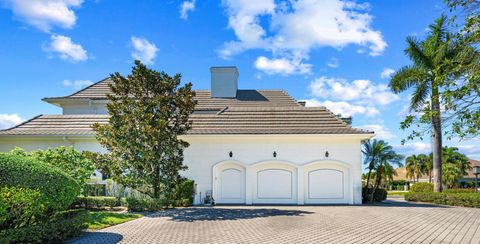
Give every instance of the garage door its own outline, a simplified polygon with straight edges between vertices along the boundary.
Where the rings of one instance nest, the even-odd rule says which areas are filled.
[[[296,171],[287,167],[273,167],[271,168],[264,168],[256,170],[256,185],[254,194],[253,203],[262,204],[289,204],[296,203]]]
[[[320,168],[307,171],[305,175],[306,176],[305,203],[310,204],[333,203],[348,203],[349,195],[348,197],[347,180],[348,170],[337,169],[327,168]]]
[[[241,167],[231,167],[229,168],[222,169],[218,172],[217,181],[217,196],[216,202],[222,204],[245,204],[245,170]]]

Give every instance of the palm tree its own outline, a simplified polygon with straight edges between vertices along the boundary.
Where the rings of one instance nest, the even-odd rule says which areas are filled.
[[[424,154],[420,154],[419,156],[418,154],[418,159],[420,160],[423,167],[422,172],[422,174],[424,174],[428,175],[429,179],[429,183],[431,183],[432,179],[433,162],[432,158],[432,154],[431,154],[428,156]]]
[[[422,175],[422,171],[424,167],[425,166],[421,164],[423,163],[417,155],[412,155],[408,157],[407,157],[405,161],[406,163],[407,177],[413,178],[415,183],[419,181],[419,177]]]
[[[364,143],[364,148],[362,151],[365,157],[364,164],[368,164],[369,172],[367,176],[367,189],[369,185],[369,181],[372,171],[375,170],[376,176],[375,184],[370,197],[370,201],[373,201],[373,197],[375,192],[381,184],[382,177],[386,170],[388,174],[389,169],[393,169],[393,165],[398,166],[402,166],[401,160],[403,159],[403,156],[396,153],[393,149],[386,141],[373,139],[368,141]]]
[[[467,170],[471,169],[471,165],[470,164],[467,156],[463,154],[458,151],[458,148],[454,147],[449,147],[445,146],[442,150],[442,159],[443,159],[442,163],[445,164],[452,164],[456,166],[459,170],[460,177],[467,174]]]
[[[419,41],[413,37],[407,37],[407,47],[405,50],[406,55],[411,59],[413,64],[401,68],[392,76],[389,86],[394,93],[399,93],[414,88],[410,103],[410,110],[415,111],[422,110],[428,116],[432,129],[431,133],[432,139],[434,190],[439,193],[442,189],[442,134],[441,115],[439,90],[441,86],[449,76],[452,71],[450,60],[455,58],[462,52],[461,45],[454,45],[451,35],[446,31],[447,18],[443,15],[429,26],[429,32],[425,40]]]

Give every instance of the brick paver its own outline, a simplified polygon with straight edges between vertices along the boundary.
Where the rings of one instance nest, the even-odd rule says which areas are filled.
[[[230,243],[396,243],[480,243],[480,209],[453,207],[424,204],[409,203],[399,200],[392,200],[385,203],[376,205],[348,206],[237,206],[197,207],[169,210],[149,215],[142,218],[119,225],[107,228],[94,232],[89,232],[78,238],[72,239],[71,243]]]

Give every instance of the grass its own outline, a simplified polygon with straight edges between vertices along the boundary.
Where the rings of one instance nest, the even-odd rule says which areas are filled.
[[[407,193],[409,192],[407,191],[388,191],[387,194],[388,192],[388,196],[403,196]]]
[[[125,213],[120,213],[105,211],[88,211],[88,215],[87,219],[88,229],[96,230],[123,223],[142,217],[143,215],[139,214]]]

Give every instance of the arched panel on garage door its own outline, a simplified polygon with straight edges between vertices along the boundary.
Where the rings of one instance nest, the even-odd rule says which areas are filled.
[[[304,168],[305,181],[304,182],[305,187],[304,195],[306,204],[323,204],[327,203],[338,204],[346,204],[351,203],[352,198],[351,191],[350,168],[346,165],[339,163],[326,161],[328,162],[323,162],[307,165]]]
[[[292,204],[296,203],[297,197],[297,172],[296,167],[282,162],[270,162],[256,165],[253,168],[254,179],[253,190],[253,204]]]
[[[214,168],[214,198],[217,203],[222,204],[245,204],[245,169],[242,165],[235,163],[224,163]]]

